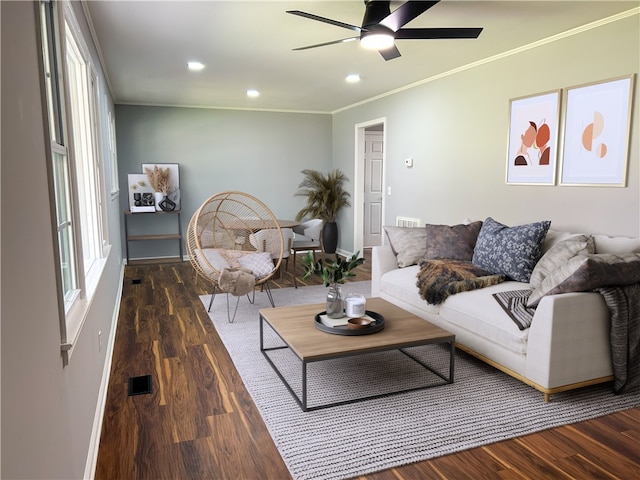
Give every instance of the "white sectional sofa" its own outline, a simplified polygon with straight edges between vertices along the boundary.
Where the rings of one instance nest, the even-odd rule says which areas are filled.
[[[454,294],[438,305],[429,304],[420,296],[416,282],[420,266],[402,258],[405,266],[399,267],[401,253],[388,244],[372,248],[372,296],[380,297],[455,334],[458,347],[542,392],[547,402],[551,394],[598,383],[610,381],[613,377],[609,337],[610,313],[601,293],[592,292],[571,292],[543,296],[536,308],[530,327],[521,329],[494,298],[493,293],[531,288],[527,282],[507,280],[499,284]],[[634,251],[636,259],[640,261],[640,238],[609,237],[595,234],[592,239],[596,254],[626,254]],[[540,256],[563,240],[574,238],[575,234],[549,230],[541,247]]]

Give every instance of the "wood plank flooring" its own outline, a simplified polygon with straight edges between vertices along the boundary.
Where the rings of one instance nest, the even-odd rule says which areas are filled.
[[[189,262],[182,263],[126,266],[124,284],[95,478],[99,480],[144,479],[227,479],[231,480],[286,479],[291,478],[255,406],[198,297],[209,289],[201,279],[196,281]],[[625,479],[640,478],[640,407],[603,417],[538,433],[360,477],[360,480],[468,479]],[[148,374],[153,376],[153,393],[144,395],[127,396],[128,378]],[[370,266],[369,261],[359,268],[356,280],[370,280]],[[290,287],[289,275],[272,288]],[[305,283],[320,284],[316,277]]]

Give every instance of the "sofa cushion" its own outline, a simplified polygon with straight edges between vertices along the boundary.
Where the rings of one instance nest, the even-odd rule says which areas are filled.
[[[391,248],[396,256],[398,267],[402,268],[417,264],[425,255],[426,247],[426,228],[388,226],[384,226],[385,231],[389,240]]]
[[[478,290],[465,292],[450,296],[440,306],[440,316],[448,322],[491,342],[498,344],[502,347],[518,354],[525,354],[527,350],[527,344],[529,329],[520,330],[516,324],[507,314],[493,296],[494,293],[522,289],[528,287],[520,282],[510,281]]]
[[[419,271],[419,265],[414,265],[409,267],[400,269],[395,269],[383,274],[380,280],[380,290],[419,309],[433,314],[437,314],[439,310],[439,305],[431,305],[421,298],[416,287],[416,277]]]
[[[626,254],[595,254],[577,255],[563,264],[559,265],[557,269],[550,273],[532,293],[529,298],[527,306],[536,306],[544,295],[551,295],[569,292],[579,292],[590,291],[602,287],[619,286],[640,282],[640,253],[628,253]]]
[[[550,247],[548,251],[543,255],[534,268],[529,282],[531,287],[535,289],[552,272],[572,258],[579,254],[593,254],[595,247],[593,237],[589,235],[574,235],[572,237],[562,240]]]
[[[493,274],[503,274],[514,280],[528,283],[534,268],[541,256],[543,243],[551,222],[545,221],[511,227],[502,224],[488,217],[484,222],[478,236],[472,262],[477,266]]]
[[[425,226],[426,234],[426,252],[424,258],[429,259],[446,259],[466,261],[471,261],[479,232],[482,226],[482,221],[477,221],[469,224],[462,224],[450,226],[446,225],[434,225],[428,224]]]

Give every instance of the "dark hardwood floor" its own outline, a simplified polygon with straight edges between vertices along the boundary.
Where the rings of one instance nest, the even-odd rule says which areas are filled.
[[[251,398],[245,388],[198,296],[208,292],[208,286],[201,279],[196,282],[190,263],[126,266],[125,276],[95,478],[99,480],[132,479],[286,479],[290,476]],[[585,422],[566,426],[360,477],[367,480],[460,479],[623,479],[640,478],[640,407]],[[152,374],[153,390],[151,394],[127,396],[128,378]],[[356,280],[370,279],[370,266],[369,262],[359,268]],[[290,276],[278,282],[272,288],[290,287]],[[315,277],[306,284],[321,282]]]

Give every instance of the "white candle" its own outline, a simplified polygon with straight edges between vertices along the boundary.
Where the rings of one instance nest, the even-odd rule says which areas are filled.
[[[365,300],[364,295],[360,294],[351,294],[346,297],[345,303],[346,316],[353,318],[363,317],[365,314]]]

